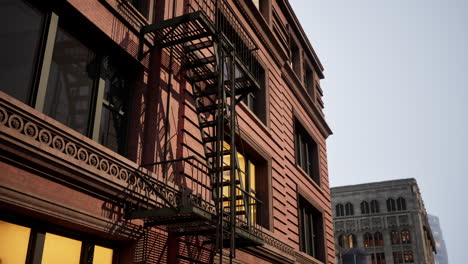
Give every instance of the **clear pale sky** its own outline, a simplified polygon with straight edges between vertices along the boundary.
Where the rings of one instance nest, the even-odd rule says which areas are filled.
[[[334,133],[328,140],[329,171],[331,186],[337,186],[403,178],[416,178],[428,212],[439,216],[451,264],[468,264],[468,232],[465,226],[468,218],[468,7],[468,0],[343,0],[289,0],[321,61],[325,68],[325,79],[321,84],[325,94],[326,118]]]

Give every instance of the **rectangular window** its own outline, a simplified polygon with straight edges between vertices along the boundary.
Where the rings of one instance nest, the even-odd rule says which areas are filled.
[[[385,254],[383,253],[374,253],[376,254],[372,254],[371,257],[372,264],[386,264],[385,258]]]
[[[1,5],[0,12],[0,21],[4,25],[2,33],[0,36],[0,43],[2,43],[2,49],[0,49],[0,79],[2,83],[0,90],[25,103],[31,105],[33,98],[33,91],[35,72],[37,67],[45,18],[45,14],[29,5],[26,1],[16,0],[4,0]]]
[[[29,228],[2,221],[0,221],[0,263],[25,263],[27,255],[29,239],[31,231],[31,229]]]
[[[313,139],[307,132],[300,122],[296,120],[295,125],[295,144],[296,164],[300,167],[310,176],[313,181],[320,185],[319,171],[319,167],[318,162],[319,162],[318,153],[318,145]]]
[[[99,246],[88,240],[83,241],[51,233],[45,233],[34,226],[30,227],[26,227],[3,221],[0,220],[0,263],[26,263],[27,260],[37,259],[46,264],[76,263],[103,264],[112,264],[114,257],[114,250],[110,248]]]
[[[413,252],[411,251],[405,251],[404,254],[404,259],[405,263],[414,263]]]
[[[132,6],[146,18],[150,17],[149,16],[150,5],[150,1],[148,0],[127,0]]]
[[[247,95],[242,101],[262,122],[266,123],[266,95],[267,83],[265,70],[261,66],[259,69],[259,77],[260,89],[252,92]]]
[[[247,214],[253,223],[257,224],[266,228],[269,228],[269,214],[268,209],[269,189],[267,182],[267,169],[266,162],[252,151],[244,151],[247,152],[244,156],[240,151],[244,152],[243,146],[237,153],[237,163],[239,166],[238,174],[235,178],[240,179],[237,183],[236,198],[236,211],[238,212],[239,218],[247,219]],[[231,163],[230,160],[230,155],[223,155],[223,167],[228,168],[224,170],[223,175],[225,181],[229,181],[230,177],[230,172],[229,167]],[[223,186],[223,196],[225,197],[224,206],[225,208],[229,208],[231,194],[229,186]],[[224,150],[226,151],[230,150],[230,146],[225,141],[224,146]],[[244,192],[249,195],[245,195],[247,201],[244,201],[242,195]]]
[[[401,252],[393,252],[393,263],[396,264],[402,264],[403,262],[403,256]]]
[[[46,233],[42,257],[42,263],[55,264],[69,263],[70,264],[79,264],[80,262],[81,250],[82,242],[74,239],[64,237],[49,233]]]
[[[324,261],[325,256],[324,251],[324,241],[323,224],[322,213],[311,205],[306,201],[302,197],[299,200],[299,209],[300,241],[300,247],[302,251],[308,254],[321,261]]]

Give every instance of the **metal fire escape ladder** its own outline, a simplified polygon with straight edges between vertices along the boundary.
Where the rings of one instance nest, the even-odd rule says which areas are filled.
[[[210,181],[211,199],[215,209],[207,212],[188,201],[174,208],[158,208],[133,213],[131,218],[144,218],[147,224],[159,226],[170,232],[184,236],[202,235],[206,238],[202,246],[212,244],[222,263],[224,254],[223,248],[228,248],[231,262],[235,255],[236,248],[262,245],[263,241],[258,235],[250,208],[256,204],[255,199],[245,189],[236,144],[236,135],[238,128],[236,105],[249,93],[259,88],[258,73],[255,69],[258,63],[252,53],[252,44],[248,44],[239,32],[240,28],[235,26],[237,19],[224,1],[217,0],[212,16],[206,15],[204,11],[195,11],[191,13],[142,28],[140,35],[139,58],[142,59],[152,48],[171,49],[176,61],[180,62],[184,77],[191,86],[205,160],[205,164]],[[146,34],[153,34],[155,45],[144,52]],[[191,192],[196,190],[182,191],[182,199],[194,196]],[[178,256],[181,259],[195,263],[201,262],[186,256]],[[210,261],[214,261],[214,253]],[[195,2],[199,0],[189,0]]]

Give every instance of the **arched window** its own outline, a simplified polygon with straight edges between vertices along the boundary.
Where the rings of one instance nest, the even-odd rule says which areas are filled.
[[[355,235],[351,234],[347,235],[340,235],[339,238],[338,237],[340,247],[344,248],[345,249],[357,247],[356,240],[356,239]]]
[[[400,197],[397,200],[397,207],[398,211],[406,210],[406,202],[404,198]]]
[[[357,247],[357,244],[355,235],[351,234],[348,237],[349,244],[349,248],[352,248]]]
[[[338,240],[340,247],[345,248],[346,248],[347,245],[349,245],[348,240],[348,236],[346,235],[340,235],[338,238]]]
[[[388,212],[391,212],[396,211],[395,200],[391,198],[390,197],[387,201],[387,208]]]
[[[396,245],[400,244],[400,233],[397,231],[391,231],[391,241],[392,245]]]
[[[336,216],[339,217],[344,216],[344,208],[342,204],[337,204],[336,207]]]
[[[370,203],[370,210],[372,214],[377,213],[379,213],[379,206],[378,201],[374,200],[373,199]]]
[[[369,205],[367,201],[363,201],[362,203],[361,201],[361,214],[369,214]]]
[[[374,245],[372,235],[369,233],[365,233],[364,236],[364,247],[373,247]]]
[[[377,231],[374,235],[375,246],[384,246],[384,242],[382,233],[378,232]]]
[[[351,203],[346,203],[345,208],[345,212],[346,216],[350,216],[354,215],[354,211],[353,206]]]
[[[411,242],[411,236],[409,231],[408,230],[404,230],[402,231],[401,232],[401,240],[402,244],[410,244]]]

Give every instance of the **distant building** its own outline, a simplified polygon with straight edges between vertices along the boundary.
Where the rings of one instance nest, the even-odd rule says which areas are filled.
[[[447,250],[443,236],[442,230],[441,229],[440,222],[438,217],[433,215],[428,215],[429,223],[430,224],[435,242],[437,252],[435,254],[435,263],[438,264],[448,264],[448,257]]]
[[[414,178],[381,182],[337,187],[331,189],[332,205],[334,216],[335,248],[337,256],[337,263],[347,263],[343,257],[350,249],[359,248],[371,254],[371,264],[398,264],[403,263],[434,264],[435,243],[418,186]]]

